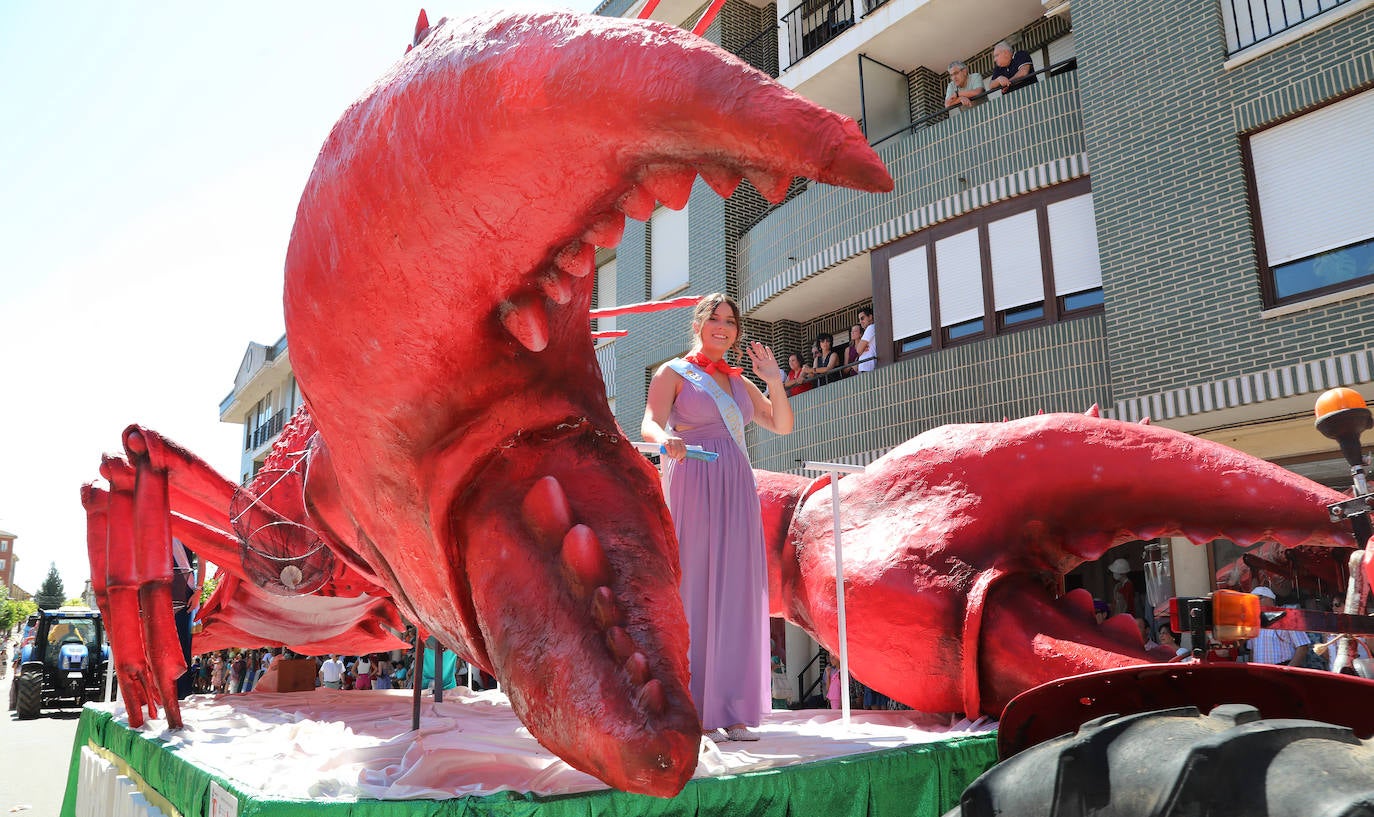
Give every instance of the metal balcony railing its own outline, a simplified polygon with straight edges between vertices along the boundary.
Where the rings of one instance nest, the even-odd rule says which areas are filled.
[[[774,78],[779,76],[777,27],[775,26],[761,31],[734,54],[743,61]]]
[[[869,134],[870,143],[874,148],[889,140],[910,132],[945,121],[950,115],[949,109],[940,109],[916,120],[894,132],[881,135]],[[1038,80],[1042,80],[1048,76],[1056,76],[1062,74],[1071,74],[1077,71],[1078,59],[1074,57],[1044,68],[1034,73]],[[998,101],[998,104],[1014,103],[1017,98],[1014,93],[1008,98]],[[1076,74],[1074,79],[1076,83]]]
[[[791,10],[781,20],[788,34],[789,68],[816,51],[851,27],[856,23],[854,0],[804,0],[804,2]]]
[[[274,414],[265,422],[250,431],[247,436],[246,450],[255,450],[265,444],[281,431],[284,426],[287,413],[284,409]]]
[[[1305,21],[1316,17],[1351,1],[1347,0],[1221,0],[1229,55],[1271,38]]]

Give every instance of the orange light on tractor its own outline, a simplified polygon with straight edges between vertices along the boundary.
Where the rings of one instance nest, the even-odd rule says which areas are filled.
[[[1348,388],[1341,387],[1328,390],[1318,398],[1315,408],[1315,415],[1319,419],[1334,412],[1347,409],[1362,409],[1367,408],[1366,400],[1357,392]]]
[[[1227,590],[1218,590],[1213,595],[1213,626],[1215,637],[1221,642],[1236,642],[1257,638],[1260,632],[1260,596]]]

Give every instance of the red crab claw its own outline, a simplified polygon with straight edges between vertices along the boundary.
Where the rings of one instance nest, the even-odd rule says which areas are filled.
[[[587,326],[596,246],[618,244],[626,217],[649,218],[657,202],[681,209],[700,177],[719,194],[728,196],[744,177],[773,201],[784,195],[795,174],[867,190],[890,190],[893,182],[853,121],[815,107],[714,46],[677,28],[649,22],[545,12],[441,22],[334,127],[304,193],[288,253],[285,304],[294,370],[312,405],[322,440],[309,461],[306,488],[312,514],[350,548],[420,627],[498,676],[530,732],[569,763],[623,789],[666,796],[679,791],[696,766],[701,727],[686,688],[686,627],[677,591],[676,545],[655,474],[623,439],[607,404]]]
[[[1244,544],[1271,539],[1285,546],[1351,546],[1353,536],[1328,521],[1325,506],[1341,495],[1279,467],[1217,444],[1170,430],[1072,414],[1048,414],[1007,423],[945,426],[918,436],[840,484],[850,661],[857,677],[874,688],[921,710],[997,714],[1011,697],[1041,683],[1076,673],[1148,661],[1137,627],[1127,615],[1095,625],[1089,595],[1080,591],[1056,600],[1047,590],[1066,572],[1126,541],[1181,535],[1198,544],[1222,537]],[[777,565],[775,610],[816,634],[826,646],[836,647],[833,528],[829,488],[805,495],[795,478],[768,477],[765,482],[776,498],[771,529]],[[799,502],[785,538],[779,535],[789,502]]]

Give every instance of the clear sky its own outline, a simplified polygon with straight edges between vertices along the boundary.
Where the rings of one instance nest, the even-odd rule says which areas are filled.
[[[54,561],[70,597],[78,594],[89,576],[79,486],[96,478],[101,453],[118,451],[121,430],[133,421],[154,428],[196,452],[232,480],[238,472],[242,427],[219,423],[218,412],[249,342],[273,343],[283,332],[281,301],[283,259],[299,194],[334,120],[406,49],[421,3],[303,0],[208,3],[0,0],[0,435],[0,528],[18,536],[16,584],[34,593]],[[595,2],[445,0],[447,6],[427,5],[431,21],[491,8],[567,6],[588,12]]]

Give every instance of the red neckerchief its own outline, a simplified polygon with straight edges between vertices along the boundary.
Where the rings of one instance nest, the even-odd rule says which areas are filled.
[[[713,371],[718,371],[728,376],[737,376],[742,374],[743,369],[729,365],[724,359],[712,361],[699,351],[685,356],[685,360],[709,373]]]

